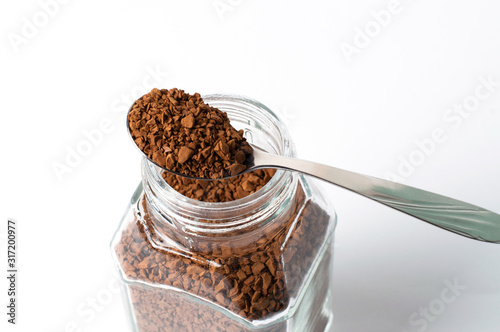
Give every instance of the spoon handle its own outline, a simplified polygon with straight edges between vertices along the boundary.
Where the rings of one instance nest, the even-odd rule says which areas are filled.
[[[254,149],[254,155],[256,152],[255,160],[259,160],[258,168],[280,168],[305,173],[344,188],[439,227],[466,237],[487,242],[500,243],[500,215],[477,206],[441,195],[398,183],[365,175],[313,162],[273,155]]]

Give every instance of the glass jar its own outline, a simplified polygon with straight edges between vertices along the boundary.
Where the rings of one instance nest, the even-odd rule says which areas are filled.
[[[299,331],[330,331],[333,322],[331,288],[333,265],[333,236],[337,217],[313,178],[278,169],[263,187],[246,197],[226,202],[205,202],[183,196],[164,180],[161,169],[144,158],[142,162],[142,181],[133,196],[111,244],[113,256],[120,274],[133,331],[147,332],[174,331]],[[227,113],[234,128],[243,130],[248,141],[264,150],[295,158],[294,146],[284,125],[272,111],[256,101],[241,96],[214,95],[203,97],[206,103]]]

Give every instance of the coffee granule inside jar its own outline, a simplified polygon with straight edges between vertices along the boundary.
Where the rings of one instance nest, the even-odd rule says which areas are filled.
[[[128,124],[132,138],[138,147],[155,163],[161,167],[183,175],[200,178],[214,179],[239,174],[247,168],[245,162],[252,153],[252,148],[243,136],[243,131],[233,128],[226,113],[206,104],[198,93],[191,95],[181,90],[173,88],[169,89],[154,89],[136,101],[128,115]]]
[[[284,310],[297,295],[304,275],[309,271],[324,241],[330,216],[313,201],[307,200],[303,189],[299,183],[290,207],[273,226],[249,238],[245,236],[236,242],[212,241],[189,241],[188,251],[173,247],[164,250],[151,244],[164,241],[156,232],[169,232],[169,237],[183,243],[186,234],[176,233],[171,229],[160,229],[143,198],[141,205],[140,218],[135,219],[124,231],[116,248],[116,252],[127,279],[149,284],[173,287],[176,291],[131,283],[128,288],[133,305],[134,314],[141,332],[194,331],[250,331],[219,311],[185,297],[177,291],[183,291],[222,307],[248,320],[265,319]],[[265,169],[244,174],[231,179],[212,181],[186,179],[166,172],[162,175],[167,183],[182,194],[193,199],[214,202],[225,202],[244,197],[264,186],[272,177],[276,171]],[[307,309],[321,313],[321,305],[327,295],[328,281],[322,279],[330,267],[330,254],[325,253],[319,265],[314,286],[307,295],[315,300]],[[286,330],[286,321],[258,331],[274,332]],[[236,230],[232,236],[239,237]]]
[[[227,202],[243,198],[259,190],[272,178],[276,171],[275,169],[263,169],[254,171],[226,179],[218,180],[197,180],[179,176],[168,172],[163,172],[162,175],[165,181],[173,188],[184,196],[201,201],[212,202]]]

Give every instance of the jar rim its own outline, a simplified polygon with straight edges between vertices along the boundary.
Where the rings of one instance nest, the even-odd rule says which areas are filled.
[[[282,125],[282,121],[273,111],[263,104],[251,98],[242,95],[226,94],[210,94],[202,97],[207,104],[212,100],[237,102],[241,102],[255,106],[264,111],[268,115],[270,119],[274,120],[279,128],[280,132],[284,136],[282,151],[274,151],[285,157],[295,157],[295,149],[289,138],[289,134],[285,126]],[[166,182],[161,175],[161,168],[148,161],[146,157],[144,157],[145,161],[153,168],[157,168],[159,175],[158,180],[168,187],[174,197],[174,198],[189,202],[203,207],[222,209],[226,207],[232,208],[236,201],[238,205],[244,204],[255,199],[256,194],[262,191],[268,191],[270,187],[275,186],[287,171],[277,169],[276,174],[259,190],[245,197],[227,202],[208,202],[196,200],[183,195],[166,183]]]
[[[253,210],[257,210],[266,205],[267,201],[274,195],[292,188],[285,188],[292,180],[292,172],[278,169],[272,178],[260,189],[246,197],[226,202],[206,202],[190,198],[180,193],[168,184],[162,176],[162,169],[143,157],[143,179],[149,179],[153,181],[145,181],[144,185],[145,191],[152,191],[158,197],[157,204],[164,202],[175,203],[174,209],[182,216],[188,215],[192,218],[181,218],[182,222],[192,227],[202,227],[203,229],[220,227],[222,223],[226,227],[233,227],[248,224],[250,218],[244,218]],[[289,157],[295,157],[295,148],[287,130],[278,116],[266,106],[256,100],[239,95],[214,94],[202,97],[207,104],[218,108],[227,113],[231,121],[231,107],[236,113],[246,111],[245,116],[257,123],[264,123],[279,136],[276,142],[279,146],[274,147],[276,153]],[[212,223],[201,222],[196,219],[216,221]],[[228,223],[227,219],[234,220]]]

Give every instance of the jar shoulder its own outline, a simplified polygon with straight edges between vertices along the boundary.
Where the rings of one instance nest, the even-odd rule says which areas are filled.
[[[171,296],[171,291],[182,292],[204,300],[226,309],[243,318],[253,320],[265,319],[282,313],[290,308],[313,276],[323,255],[331,255],[328,249],[331,243],[335,220],[335,215],[324,206],[324,200],[303,182],[299,187],[288,213],[281,217],[280,227],[260,230],[249,234],[240,234],[236,242],[247,244],[242,247],[231,242],[214,239],[196,244],[188,241],[188,245],[177,239],[175,233],[159,235],[147,211],[140,208],[144,201],[139,192],[134,193],[130,206],[113,241],[114,256],[125,280],[131,283],[136,283],[139,288],[146,284],[165,296]]]

